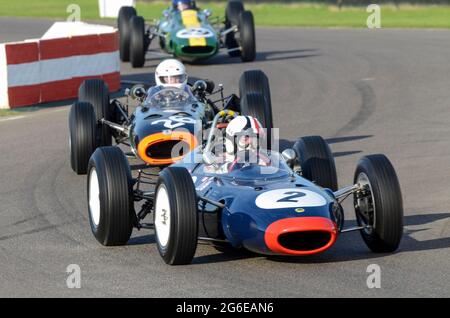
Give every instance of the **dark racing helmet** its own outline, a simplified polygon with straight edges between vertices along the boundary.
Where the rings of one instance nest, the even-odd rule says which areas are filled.
[[[181,11],[183,10],[192,9],[196,7],[195,1],[191,0],[172,0],[173,7]]]

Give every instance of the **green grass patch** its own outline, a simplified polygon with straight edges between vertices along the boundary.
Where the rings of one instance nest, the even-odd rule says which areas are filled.
[[[13,116],[21,115],[20,114],[20,112],[12,110],[1,109],[0,112],[0,117]]]
[[[368,14],[365,7],[345,7],[340,10],[336,7],[322,4],[283,4],[282,3],[248,4],[245,7],[254,13],[256,24],[260,26],[297,26],[320,27],[365,27]],[[403,5],[397,7],[390,5],[383,5],[381,13],[381,21],[382,27],[419,28],[450,28],[450,6],[440,5],[421,6]],[[55,18],[65,18],[70,14],[66,12],[67,6],[73,2],[80,6],[82,20],[100,20],[97,0],[44,0],[10,1],[1,0],[0,5],[0,16],[46,17]],[[168,7],[168,1],[156,1],[151,3],[145,2],[138,2],[137,7],[138,12],[148,20],[160,18],[162,11]],[[225,2],[220,3],[204,1],[198,1],[199,5],[203,8],[211,8],[215,15],[224,16]]]

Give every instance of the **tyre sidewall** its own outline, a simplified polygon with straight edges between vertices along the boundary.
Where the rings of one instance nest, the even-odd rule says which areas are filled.
[[[175,234],[176,236],[177,220],[176,215],[177,203],[174,194],[175,191],[174,186],[170,179],[162,175],[157,184],[156,189],[155,195],[157,195],[159,190],[161,186],[164,186],[167,192],[169,202],[170,212],[170,226],[168,240],[167,244],[164,248],[161,243],[158,236],[158,232],[155,227],[155,237],[157,245],[158,250],[162,258],[168,263],[172,256],[172,252],[174,248],[174,244],[176,241]],[[154,216],[156,219],[156,211]],[[156,208],[156,202],[155,207]]]
[[[241,59],[245,62],[249,62],[254,60],[256,56],[256,45],[255,36],[254,21],[252,13],[249,11],[244,11],[240,13],[239,20],[239,26],[241,49],[242,47],[241,54]]]
[[[362,238],[371,250],[375,252],[391,252],[397,249],[400,243],[403,232],[403,213],[402,198],[399,183],[393,167],[387,159],[381,159],[383,155],[376,155],[372,157],[381,156],[375,159],[384,161],[387,166],[386,168],[389,174],[389,178],[385,184],[378,179],[381,177],[378,169],[381,167],[376,167],[377,162],[372,162],[369,157],[363,157],[358,163],[356,171],[355,169],[354,182],[356,183],[360,174],[363,173],[368,177],[371,187],[375,209],[375,227],[370,234],[363,230],[361,232]],[[393,231],[396,231],[398,237],[393,240],[390,238],[386,238],[384,233],[388,233]],[[393,222],[397,223],[401,229],[389,228],[393,226]],[[359,225],[363,225],[359,216],[356,217]]]
[[[133,67],[142,67],[145,62],[145,48],[144,46],[145,26],[143,18],[139,16],[133,16],[130,21],[131,34],[130,41],[130,61]]]
[[[81,103],[77,102],[72,105],[69,115],[69,133],[70,155],[71,166],[74,171],[79,174],[85,174],[87,170],[88,162],[91,155],[95,151],[96,139],[95,133],[96,129],[95,116],[92,106],[88,103]]]
[[[130,34],[130,19],[136,15],[136,10],[132,7],[122,7],[119,12],[118,23],[119,35],[120,57],[123,62],[129,61]]]

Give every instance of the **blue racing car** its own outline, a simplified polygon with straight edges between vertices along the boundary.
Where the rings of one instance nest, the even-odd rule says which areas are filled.
[[[154,190],[136,191],[135,179],[131,177],[130,168],[122,151],[116,147],[99,147],[91,158],[88,170],[88,198],[92,231],[99,242],[105,245],[123,245],[129,240],[133,226],[139,228],[155,228],[157,249],[165,262],[172,265],[192,263],[198,240],[226,243],[237,248],[241,247],[260,254],[301,256],[319,253],[331,248],[342,232],[360,231],[367,246],[374,252],[393,252],[399,247],[403,231],[403,210],[400,186],[393,166],[384,155],[371,155],[362,157],[356,167],[353,184],[338,190],[335,163],[328,144],[319,136],[302,137],[290,148],[280,153],[264,144],[267,136],[260,122],[253,116],[240,116],[231,110],[222,110],[214,117],[205,146],[197,148],[180,161],[164,169],[157,175]],[[341,202],[349,196],[353,196],[353,203],[356,212],[357,226],[348,228],[344,227],[344,213]],[[134,202],[144,199],[144,203],[137,214],[134,209]],[[147,214],[153,216],[153,223],[141,222]],[[267,103],[264,97],[258,100],[258,104]]]

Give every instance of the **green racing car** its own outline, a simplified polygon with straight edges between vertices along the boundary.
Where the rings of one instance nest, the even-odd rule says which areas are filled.
[[[212,12],[208,9],[200,10],[192,0],[174,0],[172,6],[163,12],[162,18],[150,25],[146,25],[144,18],[137,15],[135,8],[126,6],[120,9],[118,19],[120,57],[123,62],[130,62],[132,66],[136,68],[144,66],[146,53],[153,39],[158,38],[160,47],[168,54],[186,62],[194,63],[200,60],[209,59],[217,54],[223,47],[232,58],[240,56],[242,61],[246,62],[255,60],[256,55],[255,32],[253,14],[245,10],[242,2],[234,0],[228,1],[224,19],[217,17],[212,17]]]

